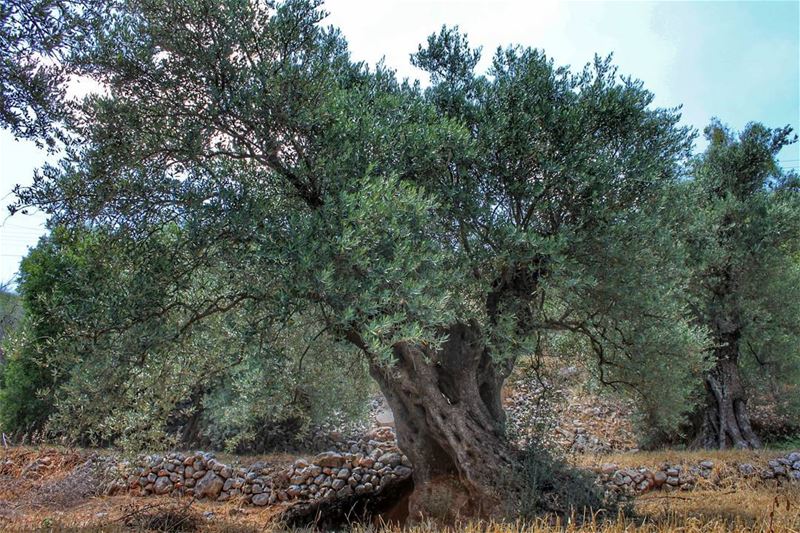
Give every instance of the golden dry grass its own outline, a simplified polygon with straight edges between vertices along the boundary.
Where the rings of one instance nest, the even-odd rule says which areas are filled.
[[[721,488],[699,487],[695,490],[669,493],[653,492],[635,499],[633,517],[620,517],[605,522],[590,520],[581,525],[574,521],[559,523],[545,518],[529,525],[470,523],[448,528],[424,525],[406,529],[408,533],[661,533],[671,532],[694,533],[750,532],[765,533],[800,533],[800,484],[783,484],[753,480],[734,483]],[[31,496],[45,484],[57,481],[75,461],[64,459],[42,477],[12,486],[13,473],[0,479],[0,531],[26,531],[127,532],[141,530],[145,527],[163,525],[166,518],[179,523],[177,530],[240,533],[262,531],[276,533],[286,531],[273,522],[278,509],[242,506],[235,502],[202,502],[173,498],[141,498],[122,496],[85,498],[76,504],[62,507],[44,506]],[[723,469],[736,462],[745,461],[762,464],[779,454],[774,451],[689,452],[667,451],[580,458],[578,462],[587,465],[614,462],[623,466],[657,466],[665,462],[691,464],[704,459],[715,460],[715,469]],[[399,529],[353,526],[354,533],[399,533]],[[33,457],[32,450],[20,450],[16,458]]]
[[[590,467],[599,465],[603,463],[613,463],[625,468],[642,466],[652,468],[656,468],[664,463],[694,465],[704,460],[711,460],[717,463],[726,463],[730,464],[749,463],[756,465],[764,465],[769,460],[785,454],[785,450],[768,449],[750,450],[666,450],[640,451],[634,453],[596,454],[589,454],[577,455],[572,459],[577,466]]]
[[[763,486],[734,491],[718,490],[709,491],[701,490],[668,494],[654,493],[640,497],[635,503],[635,517],[620,517],[605,522],[590,520],[582,525],[575,521],[559,522],[543,519],[531,524],[468,523],[446,528],[430,525],[419,525],[408,529],[353,526],[355,533],[493,533],[662,533],[671,532],[694,533],[746,533],[800,533],[800,487]],[[43,531],[118,532],[143,530],[135,524],[144,525],[147,521],[126,521],[125,517],[137,513],[145,517],[158,517],[170,512],[185,519],[186,531],[204,531],[226,533],[240,533],[262,531],[273,533],[287,531],[271,522],[276,510],[240,506],[233,503],[190,502],[177,500],[162,502],[125,496],[90,499],[80,506],[67,510],[29,509],[12,521],[0,522],[2,531]],[[209,520],[204,513],[214,513]]]

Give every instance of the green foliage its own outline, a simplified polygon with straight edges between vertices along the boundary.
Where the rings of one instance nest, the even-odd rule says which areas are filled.
[[[108,13],[114,6],[114,2],[102,0],[5,0],[0,5],[0,127],[7,128],[17,137],[30,139],[51,149],[55,149],[57,141],[69,142],[69,135],[63,124],[69,118],[71,107],[67,98],[66,83],[70,75],[80,73],[82,68],[71,57],[92,34],[92,25],[101,19],[101,13]]]
[[[258,375],[293,384],[283,371],[298,363],[298,345],[283,338],[303,338],[291,325],[310,319],[328,347],[348,343],[371,373],[390,371],[398,342],[438,347],[445,327],[459,321],[479,325],[500,369],[543,342],[561,344],[564,336],[586,348],[599,380],[635,394],[645,412],[665,428],[675,426],[703,369],[704,330],[688,322],[684,295],[688,276],[680,225],[689,206],[677,203],[693,134],[679,125],[679,110],[653,108],[653,96],[639,81],[619,75],[610,58],[598,58],[578,72],[557,65],[541,51],[517,46],[497,50],[488,74],[475,73],[479,55],[457,31],[443,28],[412,59],[432,76],[430,88],[397,81],[392,71],[352,62],[340,32],[323,26],[319,2],[295,0],[279,3],[182,1],[123,2],[91,24],[96,33],[72,47],[72,59],[107,89],[80,102],[72,129],[78,141],[58,165],[43,168],[32,187],[20,190],[16,210],[37,205],[63,230],[76,259],[62,297],[34,313],[60,327],[54,341],[70,372],[62,388],[53,428],[138,445],[158,440],[158,425],[180,402],[229,379],[206,403],[216,413],[229,397],[249,400]],[[280,392],[269,387],[252,401],[264,410]],[[312,350],[311,357],[324,369],[323,350]],[[222,423],[217,433],[227,440],[232,431]],[[250,429],[242,413],[230,417]]]
[[[291,421],[293,436],[298,440],[305,436],[305,432],[313,423],[343,428],[355,421],[363,420],[370,395],[375,392],[363,362],[348,344],[330,344],[314,328],[319,326],[320,320],[301,320],[281,332],[273,347],[283,353],[285,357],[249,358],[236,365],[221,381],[208,392],[203,401],[202,433],[216,449],[238,450],[257,449],[267,443],[259,442],[270,428]],[[284,446],[292,443],[283,441]]]
[[[18,295],[10,291],[5,287],[0,284],[0,364],[2,364],[4,357],[5,349],[3,345],[18,327],[23,317],[23,311],[20,299]]]
[[[54,386],[62,379],[68,365],[59,361],[52,348],[53,339],[61,333],[63,326],[47,311],[53,306],[68,305],[70,288],[59,281],[64,279],[70,267],[69,259],[60,255],[56,245],[46,239],[23,260],[20,269],[19,290],[25,317],[10,337],[4,340],[4,349],[8,355],[2,370],[2,380],[0,384],[0,426],[2,430],[11,433],[28,433],[42,430],[49,416],[54,410]]]
[[[701,322],[708,326],[716,346],[735,341],[738,345],[738,362],[746,385],[753,391],[770,391],[779,411],[791,417],[800,415],[800,321],[800,180],[795,172],[784,172],[775,159],[781,148],[796,141],[789,126],[772,130],[754,122],[737,135],[715,120],[705,131],[710,144],[707,151],[695,161],[695,178],[692,183],[695,204],[701,209],[690,237],[693,264],[697,267],[690,286],[694,310]]]

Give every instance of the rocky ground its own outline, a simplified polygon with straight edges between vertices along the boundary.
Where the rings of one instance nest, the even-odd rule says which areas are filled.
[[[514,374],[509,381],[504,401],[510,432],[519,447],[524,447],[535,439],[556,452],[573,453],[593,453],[597,454],[637,450],[637,442],[632,423],[633,406],[627,401],[617,398],[590,393],[574,384],[585,381],[585,377],[576,367],[565,367],[551,373],[550,377],[542,378],[531,371],[521,370]]]

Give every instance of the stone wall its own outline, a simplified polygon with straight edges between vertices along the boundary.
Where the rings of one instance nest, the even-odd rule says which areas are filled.
[[[188,454],[176,453],[142,456],[120,470],[126,488],[133,493],[141,496],[160,495],[183,495],[220,501],[236,498],[246,503],[261,506],[294,500],[326,500],[381,493],[387,486],[407,480],[412,474],[410,462],[396,447],[394,433],[391,428],[380,428],[370,432],[361,440],[351,444],[349,452],[343,453],[332,451],[321,453],[310,459],[298,459],[288,468],[260,462],[247,466],[235,466],[223,464],[212,453],[197,452]]]
[[[694,465],[664,464],[659,468],[653,469],[644,467],[636,468],[620,468],[615,464],[604,464],[597,468],[598,481],[605,489],[606,493],[619,499],[630,498],[649,491],[656,490],[672,491],[681,490],[685,491],[693,489],[697,486],[720,486],[742,478],[784,481],[800,481],[800,452],[792,452],[784,456],[771,460],[761,468],[749,463],[715,465],[714,461],[704,460]]]

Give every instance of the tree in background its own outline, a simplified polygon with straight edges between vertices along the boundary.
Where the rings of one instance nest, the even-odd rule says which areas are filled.
[[[491,515],[512,511],[519,498],[518,457],[506,439],[500,391],[516,360],[555,333],[575,335],[589,345],[600,380],[632,391],[657,422],[669,427],[679,421],[691,386],[683,387],[701,367],[702,332],[686,322],[682,296],[686,277],[683,243],[672,233],[683,212],[671,199],[682,177],[692,141],[676,110],[651,108],[653,96],[637,81],[619,76],[609,60],[598,59],[579,73],[556,65],[540,51],[516,47],[499,50],[487,75],[474,72],[479,55],[456,30],[442,29],[413,59],[432,76],[430,89],[396,80],[393,71],[352,62],[339,31],[322,27],[318,2],[291,0],[275,6],[263,2],[187,0],[180,2],[123,2],[95,25],[95,38],[79,43],[70,55],[106,89],[84,100],[70,127],[78,142],[58,166],[44,169],[14,207],[38,206],[77,238],[89,227],[97,249],[77,298],[83,307],[64,328],[68,351],[96,368],[97,378],[74,404],[112,410],[117,400],[150,407],[140,383],[149,381],[164,399],[182,394],[178,377],[195,368],[225,364],[228,355],[205,349],[207,327],[245,332],[269,345],[272,333],[304,317],[319,320],[319,334],[354,347],[393,408],[401,447],[415,465],[411,515]],[[120,357],[138,362],[136,380],[118,379]]]
[[[738,136],[716,121],[705,130],[710,146],[695,164],[696,203],[701,209],[700,227],[694,228],[691,237],[698,256],[691,286],[696,314],[711,333],[713,366],[705,377],[707,400],[702,408],[694,443],[706,447],[761,447],[761,440],[752,429],[747,409],[747,381],[757,381],[761,373],[785,383],[800,383],[800,272],[797,259],[800,252],[800,183],[796,174],[783,172],[775,159],[781,148],[796,141],[789,127],[771,130],[759,124],[750,124]],[[753,370],[749,375],[742,376],[743,365]]]
[[[52,349],[54,339],[60,336],[64,329],[64,323],[49,310],[66,306],[64,316],[68,315],[73,286],[64,282],[74,264],[66,254],[60,253],[58,245],[46,237],[21,263],[18,283],[20,291],[19,298],[24,315],[15,329],[4,341],[4,348],[8,350],[0,381],[0,429],[13,435],[41,433],[50,415],[54,412],[55,386],[64,379],[68,366],[60,361],[57,352]]]
[[[0,429],[15,435],[36,433],[85,445],[117,444],[136,449],[195,444],[230,449],[252,449],[258,436],[269,436],[275,426],[291,422],[294,432],[285,436],[287,445],[301,441],[310,426],[337,416],[345,423],[363,417],[368,396],[373,393],[366,370],[350,345],[326,343],[319,333],[319,319],[300,317],[278,329],[256,328],[245,316],[229,313],[224,320],[207,320],[189,336],[176,340],[174,325],[155,320],[145,325],[127,321],[126,309],[134,309],[156,296],[145,291],[174,263],[151,264],[148,270],[135,263],[136,248],[117,235],[112,248],[98,231],[65,231],[57,227],[22,261],[18,289],[26,311],[23,325],[9,341],[10,355],[0,388]],[[171,227],[150,238],[160,241],[166,254],[177,228]],[[99,323],[111,329],[85,331],[76,327],[97,328]],[[98,401],[112,396],[115,402]]]
[[[23,316],[23,310],[21,305],[19,296],[10,290],[9,290],[7,283],[0,286],[0,370],[6,359],[6,354],[10,337],[16,331]]]

